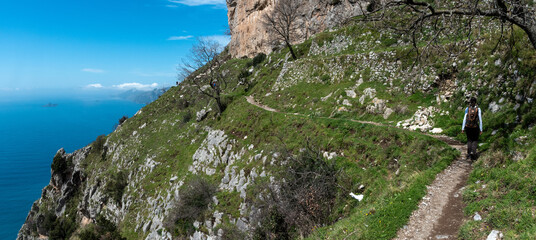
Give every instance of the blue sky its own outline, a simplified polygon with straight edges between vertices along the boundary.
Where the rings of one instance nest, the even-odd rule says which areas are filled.
[[[18,92],[68,90],[89,91],[136,88],[149,88],[173,85],[176,80],[176,67],[187,54],[196,37],[213,37],[225,43],[229,39],[223,35],[228,26],[225,0],[106,0],[74,1],[58,0],[44,1],[40,0],[14,1],[3,0],[0,4],[0,95],[16,94]]]

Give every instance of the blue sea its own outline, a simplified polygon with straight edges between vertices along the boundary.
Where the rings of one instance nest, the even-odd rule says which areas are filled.
[[[121,100],[106,100],[86,99],[82,100],[66,99],[45,99],[43,100],[19,100],[8,102],[0,102],[0,222],[0,239],[15,239],[20,228],[24,222],[33,202],[40,197],[42,188],[48,184],[50,179],[50,167],[53,157],[57,150],[63,147],[68,152],[72,152],[89,144],[102,134],[108,134],[113,131],[113,127],[123,115],[133,116],[143,105]],[[43,107],[49,103],[58,104],[54,107]]]

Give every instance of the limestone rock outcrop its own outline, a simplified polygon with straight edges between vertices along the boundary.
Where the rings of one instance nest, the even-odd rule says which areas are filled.
[[[278,45],[271,40],[267,27],[263,23],[263,15],[271,12],[277,0],[227,0],[229,25],[232,37],[228,47],[232,57],[252,57],[259,53],[269,53]],[[360,15],[366,8],[369,3],[368,1],[348,0],[303,0],[303,5],[299,8],[300,16],[299,20],[303,26],[302,38],[297,42],[300,42],[315,34],[336,26],[340,24],[350,17]]]

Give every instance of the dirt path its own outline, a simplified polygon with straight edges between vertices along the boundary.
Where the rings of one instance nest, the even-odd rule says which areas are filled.
[[[423,198],[419,204],[419,208],[413,212],[409,220],[408,224],[399,230],[397,235],[396,240],[402,240],[457,239],[457,234],[460,227],[463,222],[463,210],[464,206],[462,198],[462,193],[469,174],[472,169],[471,164],[461,156],[442,172],[437,175],[433,183],[427,187],[427,194]],[[466,146],[451,138],[446,136],[428,135],[449,144],[448,145],[460,151],[464,157],[466,150]],[[279,112],[279,111],[259,103],[251,96],[245,97],[249,103],[270,112]],[[379,126],[394,127],[373,122],[353,120],[350,121]],[[307,115],[296,113],[286,113],[289,114],[307,116]],[[337,118],[328,118],[332,120]]]
[[[463,211],[464,205],[462,199],[462,193],[471,169],[471,163],[460,157],[442,172],[437,175],[433,183],[427,187],[427,194],[423,198],[419,204],[419,208],[413,212],[409,220],[408,224],[398,231],[396,240],[425,239],[457,239],[458,231],[463,221],[464,216]],[[463,156],[466,150],[465,145],[455,144],[445,141],[451,146],[461,151]]]
[[[279,112],[278,110],[271,108],[267,106],[261,104],[255,101],[255,99],[251,96],[246,96],[245,98],[247,99],[248,103],[249,103],[263,109],[267,111],[274,112]]]

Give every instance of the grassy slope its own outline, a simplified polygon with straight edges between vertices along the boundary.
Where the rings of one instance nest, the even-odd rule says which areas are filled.
[[[142,113],[130,119],[118,130],[108,137],[110,143],[123,144],[126,150],[115,149],[104,162],[92,155],[88,159],[88,169],[96,179],[105,178],[118,171],[111,157],[117,152],[127,168],[123,171],[135,171],[148,155],[161,164],[134,188],[127,187],[125,194],[145,199],[167,188],[171,176],[185,176],[193,154],[204,137],[203,125],[223,130],[236,141],[236,149],[253,144],[256,148],[244,156],[244,161],[235,164],[245,170],[263,166],[258,162],[246,163],[248,157],[262,151],[269,152],[277,151],[283,144],[294,153],[311,141],[320,150],[342,153],[337,159],[338,164],[353,181],[350,191],[357,192],[360,184],[365,184],[365,200],[359,203],[347,196],[340,201],[332,219],[343,218],[330,226],[319,227],[310,238],[340,238],[348,236],[360,239],[380,238],[389,239],[405,222],[425,191],[425,185],[455,157],[456,153],[432,138],[399,130],[365,125],[342,120],[325,120],[314,116],[329,116],[394,123],[410,117],[418,106],[437,105],[434,94],[439,90],[419,91],[408,94],[400,90],[412,79],[402,74],[413,74],[404,67],[406,59],[402,58],[409,47],[394,45],[389,35],[381,35],[374,26],[356,25],[342,28],[337,31],[321,34],[296,47],[302,57],[298,62],[307,74],[301,76],[301,80],[312,79],[321,80],[314,83],[299,82],[278,92],[271,90],[283,66],[278,62],[285,58],[286,50],[274,53],[254,70],[257,75],[250,77],[256,85],[248,94],[254,94],[257,99],[270,106],[284,111],[308,114],[310,118],[267,112],[247,104],[243,98],[243,87],[228,93],[230,105],[219,120],[210,117],[202,123],[194,124],[194,120],[182,123],[187,110],[195,116],[196,111],[209,104],[209,100],[197,94],[184,83],[171,89],[158,100],[143,109]],[[534,179],[534,149],[528,159],[513,163],[511,153],[518,151],[527,152],[529,147],[520,146],[512,140],[517,137],[529,135],[529,143],[533,143],[534,130],[514,123],[516,113],[530,121],[531,108],[524,106],[518,111],[502,110],[494,114],[487,110],[488,103],[499,99],[501,90],[489,85],[479,88],[486,127],[484,138],[487,142],[483,149],[488,150],[476,165],[464,198],[469,205],[466,211],[469,218],[475,211],[484,212],[482,223],[469,222],[463,227],[461,236],[469,239],[478,238],[486,234],[489,227],[505,231],[510,237],[534,237],[534,184],[524,178]],[[492,64],[499,58],[525,72],[522,77],[529,78],[535,75],[529,70],[534,64],[534,52],[518,51],[509,55],[501,54],[487,55],[494,43],[495,35],[486,35],[475,51],[460,56],[456,75],[461,84],[480,79],[493,84],[499,75],[510,75],[514,70]],[[348,98],[342,89],[352,87],[360,77],[365,82],[356,88],[358,95],[366,88],[377,89],[377,97],[387,100],[390,107],[407,106],[408,111],[395,114],[385,121],[379,114],[365,114],[365,107],[353,99],[349,99],[353,105],[348,111],[332,115],[333,111],[342,105],[334,103],[335,99]],[[441,109],[453,113],[435,118],[437,126],[446,129],[448,134],[463,140],[463,135],[459,135],[459,120],[462,116],[463,92],[457,91],[449,103],[440,105]],[[349,36],[354,42],[345,51],[325,56],[306,56],[313,40],[322,45],[339,35]],[[120,227],[124,236],[130,239],[140,239],[145,236],[136,232],[134,220],[138,212],[144,213],[146,206],[142,200],[134,203]],[[223,200],[218,209],[236,218],[239,214],[236,193],[221,192],[217,195]],[[434,78],[434,73],[445,71],[442,57],[438,56],[422,67]],[[236,77],[250,59],[236,59],[226,63],[232,75]],[[403,60],[399,76],[392,71],[374,72],[374,65],[394,65],[397,60]],[[485,161],[491,162],[497,152],[503,152],[504,163],[491,165]],[[178,108],[179,95],[192,103],[187,109]],[[513,95],[503,95],[508,100],[503,109],[511,109],[515,103],[509,102]],[[319,99],[333,93],[333,100],[324,102]],[[518,50],[527,45],[526,41],[517,41]],[[222,176],[220,168],[213,180],[219,181]],[[522,87],[515,84],[510,88],[514,93]],[[343,67],[334,74],[333,66]],[[499,133],[491,135],[492,129],[500,129]],[[371,60],[369,52],[378,57]],[[394,80],[391,86],[386,79]],[[399,175],[394,174],[399,167]]]
[[[365,194],[366,198],[362,203],[343,195],[344,200],[340,202],[334,215],[335,219],[341,217],[345,219],[332,226],[319,229],[312,237],[322,239],[328,236],[339,238],[354,232],[355,237],[369,239],[373,236],[379,239],[388,239],[394,236],[398,228],[402,227],[426,190],[425,186],[431,182],[436,174],[447,166],[457,155],[456,151],[451,149],[445,144],[434,139],[419,134],[391,128],[379,127],[348,121],[311,118],[268,112],[252,106],[243,100],[234,104],[222,118],[222,128],[240,137],[247,135],[250,142],[259,148],[268,150],[282,144],[294,151],[304,147],[307,140],[325,151],[344,154],[337,158],[337,164],[352,181],[351,188],[346,191]],[[361,184],[366,185],[364,189],[357,189]],[[233,124],[226,123],[226,120],[233,120]]]

